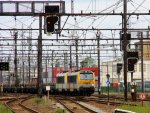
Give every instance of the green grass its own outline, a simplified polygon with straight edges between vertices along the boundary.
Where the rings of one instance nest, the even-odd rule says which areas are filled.
[[[42,103],[43,103],[43,99],[41,98],[33,98],[33,102],[37,104],[38,105]]]
[[[35,103],[37,105],[42,105],[40,104],[45,105],[49,105],[50,103],[50,101],[48,99],[44,98],[35,97],[34,99],[33,97],[33,103]]]
[[[59,108],[58,107],[55,113],[65,113],[67,112],[63,109]]]
[[[10,109],[9,109],[5,106],[0,103],[0,113],[12,113]]]
[[[134,106],[126,105],[122,105],[124,106],[120,106],[117,108],[127,110],[139,113],[150,113],[150,105],[144,105],[143,107],[140,105]]]
[[[33,103],[34,103],[38,106],[37,107],[40,105],[50,105],[50,101],[49,100],[45,98],[41,98],[35,97],[34,99],[33,97],[33,101],[32,99]],[[57,108],[55,113],[66,113],[66,110],[62,109],[58,107],[59,108]],[[0,113],[1,113],[1,112],[0,111]]]

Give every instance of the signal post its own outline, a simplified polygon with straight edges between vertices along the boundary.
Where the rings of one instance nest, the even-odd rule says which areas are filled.
[[[131,91],[131,96],[133,101],[136,101],[136,97],[137,99],[136,95],[136,91],[137,93],[136,88],[136,84],[133,80],[134,64],[135,65],[137,63],[139,58],[138,53],[137,51],[130,51],[132,52],[127,52],[127,68],[128,72],[131,72],[131,85],[130,83]]]
[[[3,95],[3,78],[2,71],[9,71],[9,62],[2,62],[2,61],[1,59],[0,66],[0,95]]]
[[[120,91],[120,76],[122,68],[123,63],[122,65],[122,63],[117,63],[117,69],[118,81],[118,94]]]

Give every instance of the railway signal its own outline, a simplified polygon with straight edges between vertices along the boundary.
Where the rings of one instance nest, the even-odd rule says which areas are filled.
[[[9,62],[0,62],[0,71],[9,71]]]
[[[120,75],[122,67],[122,63],[117,63],[117,74]]]
[[[124,44],[123,34],[121,34],[120,37],[120,50],[122,51]],[[126,34],[127,42],[127,46],[130,42],[131,38],[131,34],[126,33],[128,34]]]
[[[138,59],[139,59],[138,51],[128,51],[127,54],[127,58],[134,57]]]
[[[127,59],[128,63],[127,61],[128,67],[129,68],[127,68],[129,72],[134,72],[134,66],[137,62],[139,60],[135,57],[131,57]]]
[[[51,5],[46,5],[45,8],[45,13],[59,13],[59,6],[58,5],[54,5],[50,6]]]
[[[46,18],[46,32],[49,33],[53,33],[55,30],[55,25],[59,18],[56,16],[49,16],[47,17]]]
[[[128,72],[134,72],[134,65],[138,62],[139,56],[138,55],[138,51],[129,51],[131,52],[127,52],[127,68]]]

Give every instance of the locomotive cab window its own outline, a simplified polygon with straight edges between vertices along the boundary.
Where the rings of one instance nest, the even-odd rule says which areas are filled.
[[[80,73],[80,79],[83,80],[93,80],[94,78],[93,79],[93,74],[91,73]]]

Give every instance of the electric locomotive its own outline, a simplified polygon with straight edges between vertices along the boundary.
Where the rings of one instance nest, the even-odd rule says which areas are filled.
[[[74,94],[87,95],[92,95],[90,94],[94,93],[95,85],[95,77],[93,72],[88,70],[82,70],[75,72],[71,72],[59,73],[56,78],[56,91],[64,93],[70,93]]]

